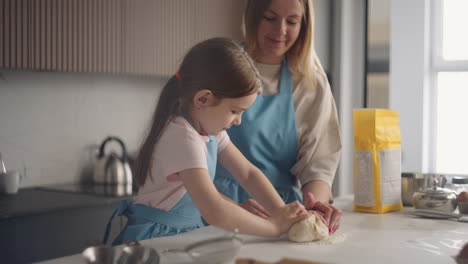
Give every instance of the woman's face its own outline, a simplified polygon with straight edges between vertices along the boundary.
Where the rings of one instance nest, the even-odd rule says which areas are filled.
[[[270,6],[262,15],[257,34],[257,49],[255,53],[256,60],[262,63],[271,64],[279,64],[289,49],[293,46],[299,35],[301,27],[301,22],[304,11],[302,6],[299,0],[272,0]]]

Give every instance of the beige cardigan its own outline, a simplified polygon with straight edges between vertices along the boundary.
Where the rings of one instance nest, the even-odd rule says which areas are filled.
[[[340,158],[342,147],[337,112],[335,103],[327,77],[322,73],[318,73],[318,85],[311,87],[306,84],[296,77],[293,76],[293,97],[296,121],[296,127],[298,135],[298,143],[299,149],[296,163],[291,169],[291,173],[295,175],[301,185],[305,184],[312,180],[320,180],[330,185],[332,184]],[[280,64],[276,65],[272,65],[257,63],[256,64],[261,76],[263,87],[262,93],[266,95],[271,95],[279,92],[279,80]]]

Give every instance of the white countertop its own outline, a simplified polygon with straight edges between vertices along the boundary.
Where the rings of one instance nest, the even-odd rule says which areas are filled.
[[[343,222],[340,229],[333,235],[336,241],[330,244],[313,242],[304,244],[290,242],[284,239],[265,239],[260,237],[240,235],[246,242],[263,241],[258,243],[248,243],[242,246],[237,258],[248,257],[263,261],[274,262],[285,257],[330,263],[438,263],[455,263],[453,256],[457,255],[463,245],[468,242],[468,223],[454,220],[445,220],[418,218],[407,214],[414,209],[409,206],[400,211],[378,214],[358,213],[352,211],[352,197],[337,198],[335,205],[344,211]],[[170,237],[157,238],[141,241],[142,245],[157,249],[159,253],[165,249],[176,248],[183,248],[192,243],[211,238],[228,235],[226,231],[213,227],[206,227],[191,232]],[[46,261],[41,263],[45,264],[72,263],[86,263],[80,254]],[[163,257],[161,263],[174,263]]]

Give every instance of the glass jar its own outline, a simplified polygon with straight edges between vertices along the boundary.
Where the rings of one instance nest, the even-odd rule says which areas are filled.
[[[451,185],[452,189],[458,194],[463,191],[468,192],[468,176],[455,176],[452,178]]]

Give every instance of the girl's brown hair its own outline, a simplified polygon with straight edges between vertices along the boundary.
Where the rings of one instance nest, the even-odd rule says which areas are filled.
[[[315,52],[313,41],[314,31],[314,10],[312,0],[298,0],[302,5],[304,12],[301,22],[301,29],[297,40],[287,53],[289,67],[294,74],[300,76],[314,84],[316,81],[316,72],[318,71],[324,74],[324,71],[318,58]],[[259,26],[264,14],[271,4],[271,0],[248,0],[244,13],[243,28],[245,36],[246,46],[247,52],[253,57],[258,47],[257,36]]]
[[[214,38],[203,41],[191,48],[184,58],[178,70],[179,77],[173,76],[168,80],[161,93],[154,113],[152,119],[150,130],[139,151],[134,167],[135,180],[138,186],[142,186],[145,182],[147,177],[151,173],[154,149],[158,142],[166,126],[174,116],[180,115],[182,107],[187,109],[190,105],[195,94],[202,89],[209,89],[218,99],[227,98],[237,98],[246,96],[258,92],[261,86],[259,75],[251,59],[248,55],[240,46],[230,39],[222,38]]]

